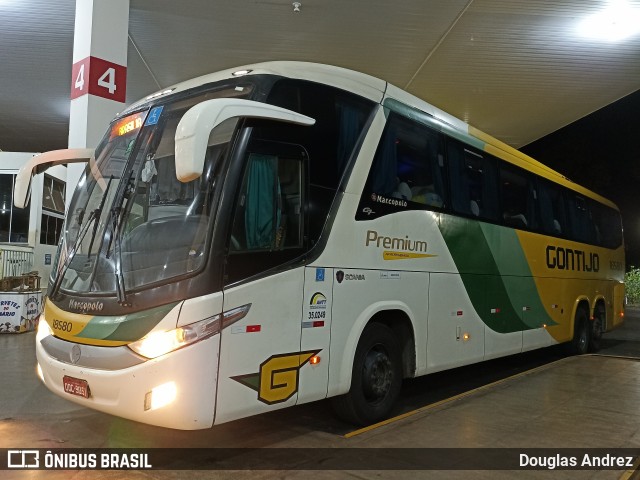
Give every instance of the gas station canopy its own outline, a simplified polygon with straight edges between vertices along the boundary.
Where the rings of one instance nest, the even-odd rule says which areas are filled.
[[[269,60],[299,60],[331,64],[368,73],[399,86],[517,148],[533,141],[640,89],[640,34],[630,29],[639,25],[640,2],[588,0],[423,0],[386,1],[288,0],[257,0],[234,2],[215,0],[191,0],[185,3],[168,0],[130,0],[126,104],[182,80],[214,71]],[[0,0],[0,29],[3,38],[0,53],[2,99],[0,113],[0,149],[7,151],[41,151],[67,147],[75,4],[69,0]]]

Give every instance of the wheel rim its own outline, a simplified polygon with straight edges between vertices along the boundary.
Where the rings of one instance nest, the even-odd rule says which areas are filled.
[[[380,348],[374,348],[368,352],[363,365],[363,390],[366,400],[372,403],[378,402],[384,398],[390,390],[393,380],[393,371],[392,364],[386,352]]]
[[[584,322],[583,322],[579,333],[579,337],[578,341],[579,351],[584,352],[585,352],[587,348],[588,338],[588,331],[586,327]]]
[[[602,319],[600,315],[596,316],[593,322],[592,338],[596,340],[600,339],[602,335]]]

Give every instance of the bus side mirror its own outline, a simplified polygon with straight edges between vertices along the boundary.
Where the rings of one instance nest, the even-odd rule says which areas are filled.
[[[315,124],[314,119],[283,108],[264,103],[241,99],[222,98],[204,101],[192,107],[184,114],[177,127],[175,137],[175,159],[176,175],[179,181],[188,182],[201,176],[203,172],[205,155],[211,130],[226,120],[234,117],[261,118],[287,122],[307,126]]]
[[[34,156],[20,169],[16,177],[14,192],[14,205],[18,208],[24,208],[28,201],[30,194],[31,179],[33,175],[41,173],[53,166],[63,164],[87,162],[94,156],[94,149],[79,149],[67,149],[50,151]]]

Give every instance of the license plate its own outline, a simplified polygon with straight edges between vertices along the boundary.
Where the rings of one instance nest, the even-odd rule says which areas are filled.
[[[90,398],[90,391],[89,386],[87,381],[68,376],[63,376],[63,383],[64,391],[72,395],[80,396],[86,398]]]

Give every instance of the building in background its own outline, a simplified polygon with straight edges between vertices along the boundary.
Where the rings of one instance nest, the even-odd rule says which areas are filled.
[[[65,208],[65,196],[67,169],[63,166],[55,166],[36,176],[32,179],[31,198],[25,209],[16,208],[13,203],[13,189],[17,173],[22,166],[36,154],[19,152],[0,152],[0,278],[13,277],[36,271],[41,278],[41,286],[46,288],[64,220]]]

